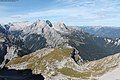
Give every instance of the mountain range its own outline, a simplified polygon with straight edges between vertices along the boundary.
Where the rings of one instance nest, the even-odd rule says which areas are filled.
[[[120,57],[116,54],[120,52],[120,44],[119,33],[115,32],[117,36],[113,37],[112,38],[113,34],[111,31],[114,29],[108,28],[109,29],[103,28],[99,28],[95,29],[95,27],[92,31],[92,28],[80,27],[80,29],[75,28],[67,26],[63,23],[52,23],[48,20],[38,20],[34,22],[24,21],[26,22],[19,22],[9,23],[4,25],[0,25],[0,58],[1,68],[6,67],[9,69],[14,69],[18,70],[31,69],[33,74],[42,74],[45,78],[46,80],[53,79],[51,80],[64,79],[74,79],[79,80],[77,79],[89,80],[93,75],[93,79],[97,79],[96,75],[97,76],[100,76],[109,71],[119,66],[119,59],[115,59]],[[101,34],[101,35],[96,34],[94,31],[98,32],[99,31],[103,31],[106,35]],[[107,31],[108,29],[108,33],[111,32],[111,36],[108,36],[104,31]],[[116,62],[116,65],[112,65],[110,64],[115,64]],[[115,29],[116,31],[120,29]],[[102,70],[102,67],[106,67],[104,68]],[[103,61],[106,60],[107,62]],[[113,59],[113,61],[110,60]],[[95,71],[98,70],[98,72]],[[97,66],[100,65],[102,66]],[[107,66],[110,65],[112,66]]]
[[[120,38],[120,27],[110,27],[104,26],[106,27],[102,26],[80,26],[79,28],[83,31],[88,33],[93,34],[100,37],[105,37],[112,38],[113,39]]]

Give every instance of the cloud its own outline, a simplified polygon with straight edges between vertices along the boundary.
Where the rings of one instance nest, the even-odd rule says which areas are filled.
[[[42,11],[33,12],[29,12],[24,14],[12,15],[11,18],[24,18],[37,17],[47,17],[52,16],[50,17],[54,16],[52,17],[57,16],[67,16],[68,17],[69,16],[70,17],[79,15],[78,14],[78,10],[74,8],[69,8],[65,9],[54,9]],[[68,15],[68,14],[69,14],[70,15]]]
[[[71,7],[69,8],[63,8],[65,9],[61,8],[53,9],[41,11],[32,12],[24,13],[25,14],[12,15],[11,18],[16,19],[21,19],[34,18],[38,18],[47,17],[51,18],[55,20],[56,17],[58,19],[64,21],[68,19],[72,19],[76,21],[73,22],[78,21],[82,20],[87,22],[88,21],[99,20],[106,19],[114,17],[115,18],[114,14],[115,16],[115,14],[111,13],[110,14],[111,8],[107,10],[106,9],[106,8],[97,9],[89,8],[89,9],[85,7],[75,7],[71,8]],[[118,13],[117,13],[118,16],[120,14]]]
[[[87,24],[88,23],[100,21],[105,22],[104,20],[108,20],[109,18],[109,21],[116,20],[120,20],[117,18],[120,18],[120,1],[118,0],[56,0],[55,8],[54,6],[51,8],[48,7],[47,9],[35,11],[29,12],[22,12],[22,14],[14,14],[9,17],[8,20],[14,21],[17,20],[23,20],[33,18],[31,19],[37,18],[35,19],[40,18],[46,18],[50,19],[49,18],[55,21],[58,19],[61,21],[62,19],[62,21],[70,23],[70,22],[75,24],[80,21]],[[7,20],[7,16],[4,20],[5,21]]]
[[[26,18],[30,18],[43,17],[64,17],[69,18],[67,17],[72,18],[76,18],[77,17],[83,19],[88,19],[86,20],[91,19],[96,19],[103,18],[104,15],[105,17],[105,15],[101,13],[102,14],[97,13],[100,12],[96,10],[94,11],[93,11],[90,9],[75,7],[77,8],[63,8],[65,9],[61,8],[60,9],[58,8],[59,9],[54,9],[42,11],[30,12],[24,14],[12,15],[11,18],[24,18],[22,19]]]

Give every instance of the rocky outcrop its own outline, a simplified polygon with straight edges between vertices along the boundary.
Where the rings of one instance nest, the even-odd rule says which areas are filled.
[[[79,65],[82,63],[80,62],[84,62],[83,61],[80,56],[79,53],[80,52],[75,49],[74,48],[71,54],[71,58]]]
[[[69,30],[65,24],[60,22],[61,23],[55,23],[53,27],[54,27],[55,30],[60,32],[63,33],[70,31]]]
[[[23,43],[21,39],[20,38],[16,38],[14,35],[13,36],[9,30],[9,26],[7,25],[3,25],[5,26],[1,26],[0,31],[0,67],[2,68],[5,64],[6,63],[10,60],[15,57],[22,56],[28,53],[28,50],[23,47]]]
[[[6,66],[7,67],[10,69],[22,70],[23,69],[32,69],[32,73],[35,74],[42,74],[45,78],[47,80],[52,79],[52,80],[57,76],[64,75],[59,72],[59,69],[65,68],[63,67],[67,67],[75,70],[79,70],[79,67],[70,56],[71,55],[72,49],[67,48],[65,49],[66,48],[62,49],[56,49],[58,48],[53,49],[49,49],[45,48],[46,49],[39,50],[31,54],[24,56],[20,58],[16,58],[11,60]]]
[[[8,31],[10,27],[9,25],[1,25],[0,23],[0,33],[7,34],[9,34],[9,31]]]
[[[78,65],[71,57],[71,53],[73,49],[50,49],[44,48],[46,49],[39,50],[31,54],[24,56],[20,58],[15,58],[10,61],[6,66],[7,67],[10,69],[22,70],[25,69],[31,69],[33,74],[42,74],[45,78],[45,80],[50,80],[48,79],[55,80],[65,79],[67,80],[71,79],[78,80],[86,80],[95,79],[99,79],[99,77],[107,73],[108,72],[113,70],[119,67],[120,63],[120,55],[119,53],[111,56],[109,56],[99,60],[87,62],[83,62],[81,58],[81,64]]]
[[[7,47],[5,43],[5,40],[2,34],[0,34],[1,35],[0,38],[0,65],[2,63],[4,59],[4,55],[6,55],[7,51]]]
[[[3,68],[6,63],[13,58],[18,57],[18,53],[17,55],[18,51],[16,48],[17,47],[10,46],[12,47],[7,47],[7,51],[5,55],[1,55],[3,56],[3,60],[1,66],[0,67]]]

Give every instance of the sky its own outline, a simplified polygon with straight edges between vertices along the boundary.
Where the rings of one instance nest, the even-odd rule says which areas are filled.
[[[0,0],[0,23],[16,22],[25,21],[34,21],[39,19],[40,20],[49,20],[52,22],[63,22],[67,25],[74,26],[111,26],[120,27],[120,0]]]

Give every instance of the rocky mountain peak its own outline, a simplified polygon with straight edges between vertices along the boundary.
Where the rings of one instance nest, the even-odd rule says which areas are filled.
[[[31,33],[29,34],[33,33],[38,34],[43,34],[49,32],[54,32],[52,28],[52,23],[48,20],[38,20],[36,21],[32,24],[24,29],[23,32],[26,34]]]
[[[31,25],[33,29],[33,27],[36,27],[42,28],[47,27],[52,27],[52,23],[48,20],[38,20],[36,21]]]
[[[10,31],[21,30],[22,30],[28,26],[29,26],[34,22],[25,21],[21,22],[15,22],[7,24],[10,26]]]
[[[46,20],[46,22],[51,28],[53,26],[51,22],[48,20]]]
[[[54,29],[60,32],[64,32],[68,30],[67,26],[63,23],[59,22],[54,24]]]
[[[9,30],[10,26],[8,25],[4,25],[4,28],[7,30]]]
[[[7,25],[1,25],[0,23],[0,33],[8,34],[9,33],[8,29],[9,31],[9,26]]]
[[[17,31],[15,30],[19,31],[23,30],[24,34],[25,33],[33,32],[41,34],[42,31],[42,33],[46,31],[44,30],[49,31],[47,30],[54,31],[64,32],[68,31],[68,29],[66,25],[64,23],[60,22],[54,24],[52,23],[48,20],[38,20],[34,22],[25,21],[21,22],[17,22],[9,23],[3,26],[5,26],[8,30],[10,27],[10,31]]]

